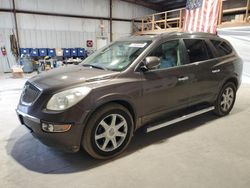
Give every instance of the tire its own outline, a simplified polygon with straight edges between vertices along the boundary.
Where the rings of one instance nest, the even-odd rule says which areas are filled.
[[[118,155],[123,152],[129,143],[133,135],[134,127],[133,119],[129,111],[123,106],[116,103],[111,103],[102,107],[92,114],[86,126],[83,134],[82,145],[86,152],[94,158],[97,159],[109,159],[114,157]]]
[[[218,96],[216,101],[215,102],[215,108],[214,113],[219,116],[224,116],[229,114],[233,107],[235,102],[236,96],[236,87],[234,83],[230,82],[227,82],[222,88]]]

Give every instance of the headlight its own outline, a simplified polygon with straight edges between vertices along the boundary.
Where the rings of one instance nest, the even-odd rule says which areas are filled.
[[[49,101],[46,108],[49,110],[54,110],[58,111],[59,110],[63,110],[67,109],[71,107],[77,103],[85,97],[91,90],[91,88],[87,87],[77,87],[79,88],[75,88],[60,92],[53,95]]]

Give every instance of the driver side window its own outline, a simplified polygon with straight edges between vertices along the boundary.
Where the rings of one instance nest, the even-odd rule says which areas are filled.
[[[174,67],[181,65],[180,54],[180,44],[179,40],[172,40],[174,41],[169,41],[162,44],[154,50],[153,51],[150,55],[151,56],[155,56],[160,58],[160,65],[155,69],[164,69]]]

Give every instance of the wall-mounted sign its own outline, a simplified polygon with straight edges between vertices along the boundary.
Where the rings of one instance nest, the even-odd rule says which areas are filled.
[[[87,40],[86,45],[88,48],[92,48],[93,46],[93,41],[91,40]]]

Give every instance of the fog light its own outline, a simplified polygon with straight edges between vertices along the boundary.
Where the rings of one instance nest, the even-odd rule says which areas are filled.
[[[71,127],[71,125],[69,124],[62,124],[58,125],[49,123],[42,123],[42,130],[46,132],[64,132],[68,131]]]
[[[50,124],[42,123],[42,129],[47,132],[53,132],[54,130],[54,128],[53,124]]]

